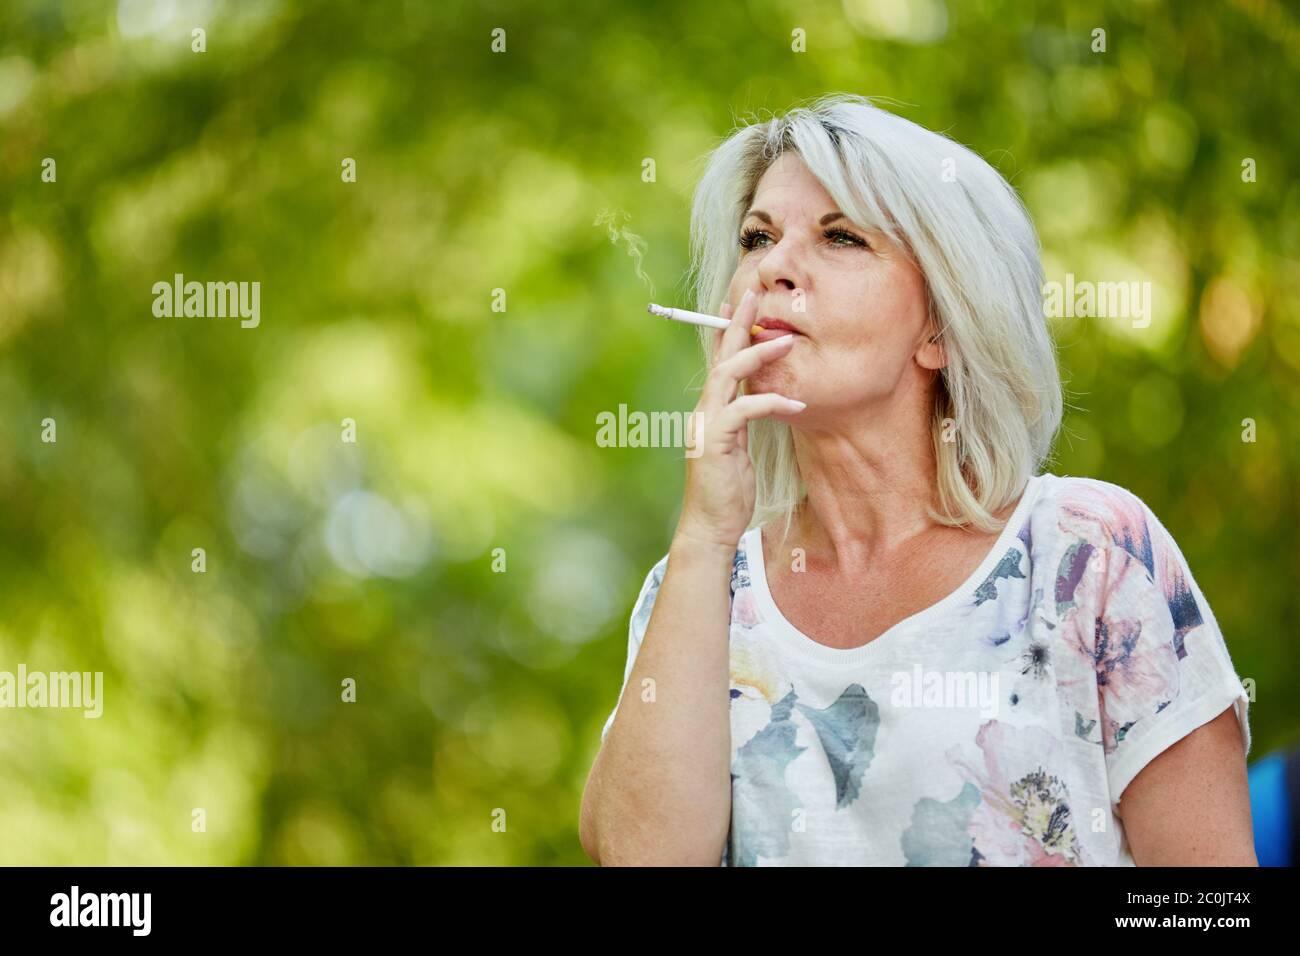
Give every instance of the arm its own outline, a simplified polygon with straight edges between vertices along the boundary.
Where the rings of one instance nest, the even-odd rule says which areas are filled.
[[[1090,563],[1073,590],[1078,645],[1090,656],[1097,675],[1097,707],[1112,810],[1121,820],[1133,862],[1139,865],[1256,865],[1245,761],[1249,748],[1249,694],[1236,673],[1223,633],[1181,550],[1154,512],[1131,491],[1103,482],[1081,478],[1063,491],[1059,519]]]
[[[1123,792],[1119,809],[1135,863],[1141,866],[1258,866],[1253,843],[1252,821],[1241,730],[1232,706],[1220,715],[1179,740],[1146,765]]]
[[[677,537],[670,550],[666,572],[625,695],[587,781],[582,802],[580,836],[585,852],[601,865],[717,865],[722,855],[730,820],[730,727],[727,695],[730,609],[729,582],[734,551]],[[655,699],[644,702],[639,691],[645,678],[654,680]]]
[[[785,336],[750,346],[748,332],[756,317],[757,299],[747,291],[727,329],[714,335],[715,358],[695,413],[695,456],[689,455],[682,515],[670,550],[664,577],[620,704],[587,781],[581,808],[580,839],[587,854],[604,865],[720,864],[729,828],[731,799],[729,686],[730,578],[736,547],[754,511],[755,479],[747,451],[747,423],[771,415],[796,415],[803,405],[774,393],[739,395],[740,384],[765,364],[787,353],[794,336]],[[646,678],[654,681],[654,701],[643,701],[638,691]],[[721,314],[730,319],[731,305],[725,304]]]

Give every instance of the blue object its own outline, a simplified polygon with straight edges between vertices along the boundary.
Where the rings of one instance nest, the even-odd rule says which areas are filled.
[[[1279,751],[1262,757],[1247,768],[1256,855],[1260,866],[1287,867],[1294,865],[1292,824],[1294,797],[1288,790],[1288,759],[1286,751]]]

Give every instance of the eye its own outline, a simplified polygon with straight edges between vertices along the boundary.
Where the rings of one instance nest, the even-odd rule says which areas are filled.
[[[739,244],[746,252],[756,247],[759,237],[765,236],[770,239],[772,237],[764,230],[752,227],[742,230],[739,240]]]
[[[865,248],[870,248],[870,244],[853,233],[841,228],[832,227],[826,230],[824,234],[828,239],[832,240],[832,245],[846,245],[857,246]],[[846,242],[839,242],[842,238]]]

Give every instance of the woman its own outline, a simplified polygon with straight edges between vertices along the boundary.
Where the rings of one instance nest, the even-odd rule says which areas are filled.
[[[737,132],[715,151],[696,194],[692,225],[699,308],[734,319],[725,331],[704,331],[710,371],[698,405],[698,453],[689,457],[682,513],[668,553],[649,573],[632,615],[624,686],[584,793],[580,834],[587,853],[600,864],[803,865],[1255,865],[1244,754],[1249,751],[1248,701],[1213,615],[1172,537],[1139,497],[1106,481],[1038,473],[1061,419],[1061,385],[1041,303],[1042,276],[1036,233],[1012,188],[974,152],[852,96],[838,94]]]

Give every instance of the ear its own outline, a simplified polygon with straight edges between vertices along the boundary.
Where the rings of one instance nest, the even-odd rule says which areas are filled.
[[[915,356],[917,363],[923,368],[930,370],[937,370],[947,365],[947,359],[944,332],[933,297],[927,285],[925,296],[927,317],[925,325],[925,336],[916,349]]]
[[[915,358],[918,364],[925,369],[936,370],[944,367],[948,364],[943,334],[941,331],[927,333],[927,338],[919,345],[915,353]]]

